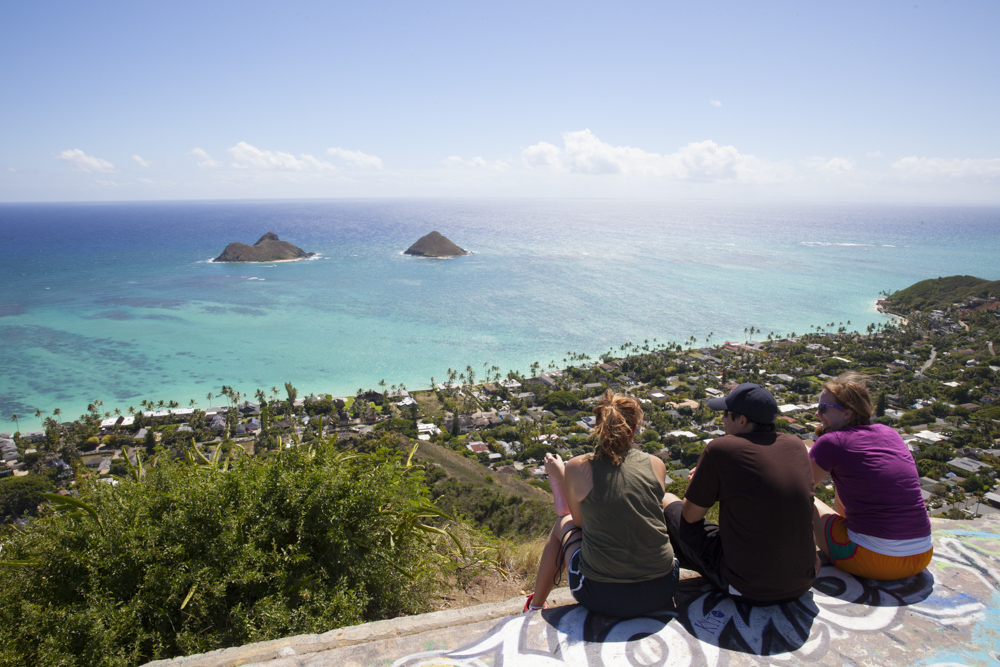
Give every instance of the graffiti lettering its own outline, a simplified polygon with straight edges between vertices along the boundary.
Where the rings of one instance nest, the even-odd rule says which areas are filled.
[[[753,656],[793,656],[803,661],[818,661],[833,649],[846,656],[860,656],[859,636],[877,634],[886,651],[899,650],[901,657],[909,650],[899,635],[909,631],[922,638],[928,631],[977,624],[988,612],[987,603],[1000,586],[1000,537],[992,534],[950,534],[937,539],[931,568],[917,576],[893,582],[862,580],[829,566],[823,568],[811,591],[791,603],[754,607],[713,589],[678,593],[678,612],[620,621],[595,615],[576,605],[506,618],[485,635],[460,649],[412,654],[394,662],[395,667],[415,667],[446,664],[482,667],[487,664],[511,666],[590,665],[595,667],[617,665],[717,665],[725,652],[736,652]],[[937,638],[950,636],[935,632]]]

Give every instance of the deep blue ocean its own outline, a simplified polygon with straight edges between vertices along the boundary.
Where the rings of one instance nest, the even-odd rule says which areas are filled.
[[[880,292],[900,289],[925,278],[961,274],[1000,280],[1000,208],[687,202],[657,203],[610,200],[341,200],[303,201],[68,204],[0,204],[0,416],[22,415],[21,430],[36,427],[35,410],[76,418],[94,398],[123,411],[145,399],[206,405],[225,383],[249,395],[291,381],[303,396],[313,392],[344,395],[385,382],[418,389],[446,379],[447,369],[473,367],[482,379],[484,365],[525,371],[533,361],[561,366],[569,351],[596,356],[626,342],[699,340],[746,340],[745,328],[785,334],[835,322],[856,330],[887,319],[873,309]],[[232,241],[252,243],[269,230],[320,258],[271,266],[209,263]],[[415,259],[400,253],[433,229],[475,254],[448,260]]]

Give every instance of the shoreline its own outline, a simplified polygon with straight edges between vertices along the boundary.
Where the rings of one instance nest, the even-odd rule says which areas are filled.
[[[319,259],[319,255],[315,253],[310,257],[305,257],[290,259],[262,261],[217,261],[217,258],[213,258],[206,261],[206,263],[225,265],[236,264],[252,264],[265,266],[271,264],[296,262],[314,259]]]
[[[624,351],[619,344],[603,351],[576,353],[588,356],[586,360],[571,361],[565,366],[552,367],[539,364],[538,374],[546,373],[553,370],[562,371],[571,366],[578,366],[585,363],[589,364],[600,363],[600,357],[606,353],[615,358],[621,358],[642,352],[640,344],[632,341],[623,341],[622,345],[629,343],[634,346]],[[65,409],[65,405],[72,405],[65,402],[58,406],[52,406],[43,412],[42,419],[36,419],[34,415],[27,413],[19,418],[22,434],[31,431],[43,430],[43,419],[51,416],[51,410],[55,407],[64,408],[59,421],[72,421],[80,416],[75,413],[86,414],[86,402],[81,410]],[[300,385],[292,378],[288,379],[297,390],[299,399],[312,395],[320,396],[329,394],[335,398],[349,398],[355,396],[355,390],[346,392],[329,386],[321,387],[304,383]],[[724,336],[712,336],[712,343],[707,343],[701,337],[690,349],[698,349],[702,347],[720,347],[726,342],[751,343],[762,343],[766,338],[758,333],[745,341],[746,334],[733,334],[731,338]],[[199,391],[193,396],[186,394],[181,396],[182,392],[175,393],[174,398],[167,398],[168,392],[163,393],[164,401],[177,400],[178,404],[175,409],[191,408],[190,402],[193,398],[195,403],[194,408],[199,410],[206,399],[206,393]],[[284,379],[265,386],[240,386],[239,381],[233,381],[232,387],[246,394],[245,400],[255,400],[252,392],[258,389],[265,390],[272,386],[278,387],[278,397],[284,395]],[[127,401],[123,403],[108,403],[102,407],[114,416],[116,408],[123,415],[127,415],[128,406],[134,407],[139,411],[144,411],[137,403]],[[430,389],[426,378],[406,388],[409,393],[426,391]],[[502,377],[506,377],[507,373],[513,371],[528,377],[530,370],[530,363],[526,363],[523,368],[501,368]],[[444,367],[428,374],[428,379],[432,374],[436,379],[436,384],[441,385],[447,376]],[[658,346],[677,345],[686,348],[687,341],[671,340],[657,342]],[[379,383],[373,376],[362,389],[380,391]],[[898,321],[906,321],[895,313],[881,312],[880,314],[890,318],[889,324],[894,324]],[[851,334],[866,335],[862,328],[853,328],[842,334],[833,332],[829,334],[836,336]],[[385,391],[391,385],[410,384],[403,381],[385,377],[386,384]],[[478,385],[486,380],[477,373],[483,362],[481,360],[477,362],[480,366],[472,365],[477,371],[476,381]],[[790,337],[791,331],[775,335],[775,341]],[[9,428],[13,429],[15,425],[10,421]],[[458,365],[455,370],[460,370],[465,367]],[[4,415],[4,421],[8,421],[9,415]],[[218,397],[215,388],[211,392]],[[212,375],[211,371],[206,371],[206,375]],[[8,428],[6,423],[0,430]],[[159,394],[155,400],[161,400]],[[462,384],[456,380],[455,385]],[[804,334],[796,334],[797,338]],[[487,365],[491,362],[486,360]],[[202,381],[208,383],[207,379]],[[168,409],[165,405],[163,409]]]

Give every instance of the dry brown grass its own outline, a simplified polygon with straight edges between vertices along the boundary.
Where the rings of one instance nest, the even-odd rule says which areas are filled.
[[[547,536],[520,544],[507,544],[502,547],[500,555],[506,569],[511,573],[528,581],[533,581],[547,537]]]

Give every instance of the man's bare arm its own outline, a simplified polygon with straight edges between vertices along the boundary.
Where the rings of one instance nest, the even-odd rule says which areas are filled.
[[[709,508],[705,508],[695,504],[689,500],[685,498],[682,505],[682,516],[685,521],[689,523],[695,523],[703,519],[706,515]]]
[[[817,487],[826,479],[828,472],[821,467],[814,461],[810,459],[814,484],[814,488]]]

